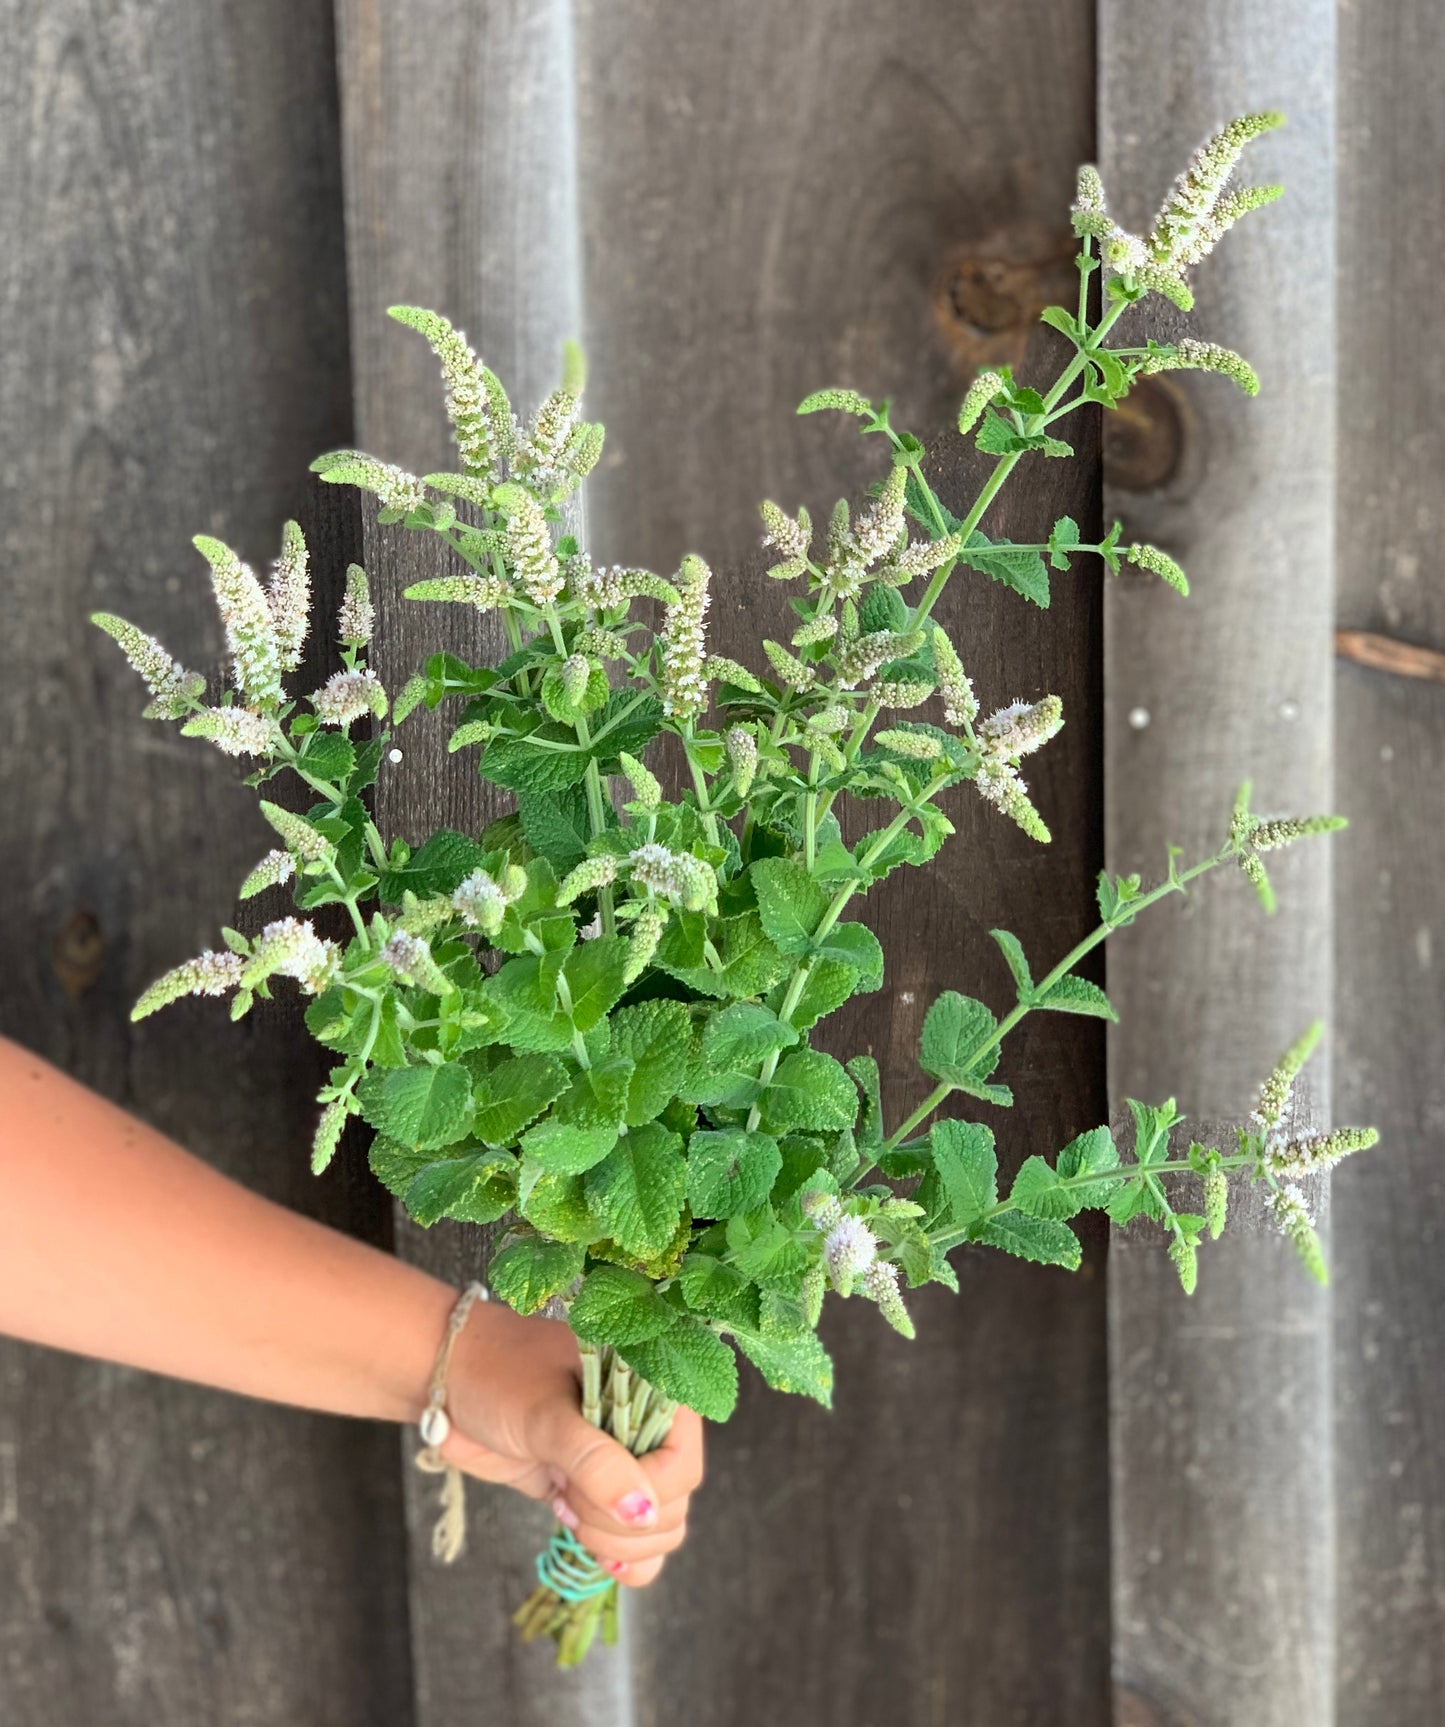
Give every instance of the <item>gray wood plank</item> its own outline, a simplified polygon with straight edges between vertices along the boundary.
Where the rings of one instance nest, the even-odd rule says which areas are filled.
[[[1180,374],[1152,396],[1156,408],[1105,478],[1128,532],[1178,554],[1195,585],[1187,606],[1155,587],[1119,586],[1106,602],[1106,767],[1108,850],[1112,868],[1161,868],[1166,840],[1201,855],[1221,838],[1235,783],[1252,775],[1260,808],[1314,810],[1330,804],[1333,349],[1332,258],[1333,7],[1323,1],[1200,9],[1107,0],[1100,7],[1100,133],[1103,170],[1126,225],[1140,226],[1191,147],[1229,115],[1271,105],[1289,110],[1289,130],[1255,147],[1247,179],[1286,181],[1287,200],[1239,229],[1196,274],[1198,332],[1236,347],[1259,364],[1265,392],[1249,403],[1220,378]],[[1121,1721],[1257,1727],[1332,1720],[1329,1307],[1260,1218],[1241,1216],[1234,1240],[1201,1256],[1200,1294],[1187,1303],[1161,1249],[1127,1235],[1112,1244],[1109,1270],[1116,1705]],[[1189,1114],[1217,1125],[1241,1118],[1272,1059],[1330,1004],[1330,853],[1318,845],[1277,872],[1284,911],[1265,928],[1242,881],[1212,879],[1187,909],[1162,910],[1113,944],[1108,983],[1124,1022],[1110,1037],[1110,1097],[1176,1095]],[[1317,1069],[1308,1120],[1322,1115],[1324,1068]]]
[[[452,465],[435,361],[423,341],[384,317],[389,303],[420,303],[443,311],[467,331],[525,412],[556,384],[563,340],[578,335],[581,322],[569,7],[565,0],[459,7],[450,0],[418,0],[386,7],[346,0],[338,7],[357,432],[362,446],[421,472]],[[627,1721],[630,1669],[620,1653],[598,1653],[582,1672],[555,1673],[551,1645],[524,1647],[508,1620],[535,1583],[533,1562],[550,1529],[546,1513],[499,1489],[471,1488],[469,1549],[455,1566],[443,1570],[429,1555],[436,1483],[410,1469],[411,1437],[403,1442],[411,1536],[410,1597],[418,1727],[467,1722],[544,1727]],[[484,664],[506,651],[484,623],[400,599],[407,582],[436,572],[434,546],[368,521],[367,542],[378,612],[378,670],[393,690],[440,646]],[[445,754],[453,715],[414,715],[398,737],[405,759],[383,770],[376,801],[382,832],[416,838],[443,824],[476,833],[500,808],[463,759]],[[402,1224],[399,1251],[459,1285],[477,1276],[486,1262],[489,1231],[447,1224],[429,1233]]]
[[[878,473],[879,452],[840,424],[792,416],[803,393],[835,381],[895,397],[899,421],[937,439],[946,499],[979,479],[947,428],[972,364],[1024,356],[1042,285],[1067,295],[1074,285],[1065,215],[1075,162],[1091,153],[1091,14],[1082,4],[958,10],[941,4],[659,7],[632,0],[579,9],[580,114],[593,408],[609,425],[609,447],[588,501],[597,555],[669,567],[688,548],[705,554],[716,570],[712,624],[719,649],[757,664],[759,636],[778,633],[784,596],[761,576],[756,505],[766,495],[819,513]],[[919,1301],[920,1341],[906,1347],[855,1305],[827,1322],[839,1367],[835,1415],[765,1391],[749,1372],[739,1414],[711,1438],[710,1480],[695,1507],[692,1539],[635,1615],[638,1721],[670,1723],[684,1694],[697,1727],[761,1718],[813,1723],[1101,1723],[1108,1718],[1103,1291],[1097,1263],[1079,1280],[979,1255],[961,1260],[962,1297]],[[978,579],[950,594],[946,612],[988,702],[1057,689],[1071,720],[1037,777],[1056,842],[1043,852],[961,797],[952,809],[960,831],[931,873],[895,876],[869,903],[890,960],[884,994],[867,998],[828,1042],[880,1057],[895,1110],[915,1095],[914,1043],[927,1001],[950,985],[1000,1001],[1004,985],[985,931],[1002,922],[1041,955],[1061,953],[1089,923],[1088,873],[1099,863],[1098,587],[1086,577],[1043,614]],[[1105,1114],[1099,1037],[1079,1021],[1024,1037],[1007,1061],[1021,1104],[1000,1126],[1005,1159],[1056,1144]],[[1091,427],[1081,427],[1082,467],[1028,473],[990,528],[1030,539],[1060,511],[1096,518]],[[1033,125],[1024,69],[1029,87],[1051,91],[1049,125]]]
[[[215,938],[243,875],[268,843],[252,797],[218,753],[139,720],[140,686],[86,617],[98,605],[136,617],[193,663],[214,663],[221,645],[192,531],[223,533],[255,560],[274,555],[283,516],[302,508],[324,567],[338,572],[358,533],[354,511],[314,499],[305,460],[350,433],[338,149],[329,7],[319,4],[94,6],[6,5],[6,54],[0,74],[0,292],[9,337],[0,382],[0,578],[5,624],[0,634],[0,854],[8,890],[0,904],[3,1029],[268,1194],[358,1231],[380,1234],[387,1218],[361,1184],[312,1182],[305,1158],[320,1064],[292,1014],[270,1009],[233,1028],[213,1004],[191,1003],[132,1030],[127,1009],[145,982]],[[8,1344],[0,1356],[0,1715],[12,1727],[194,1727],[194,1722],[405,1723],[410,1715],[399,1509],[387,1432],[265,1407]]]
[[[1339,1118],[1376,1120],[1385,1138],[1380,1153],[1340,1172],[1335,1185],[1339,1717],[1342,1727],[1383,1727],[1435,1718],[1445,1677],[1445,1354],[1439,1321],[1445,1286],[1438,1246],[1445,1213],[1445,979],[1438,837],[1445,820],[1445,691],[1438,685],[1349,664],[1339,671],[1338,802],[1356,823],[1337,859],[1340,1054],[1335,1067]],[[1439,301],[1439,226],[1420,215],[1435,190],[1445,136],[1438,86],[1445,69],[1445,19],[1437,6],[1341,11],[1341,328],[1351,333],[1340,354],[1340,622],[1438,650],[1445,649],[1445,593],[1439,577],[1439,471],[1445,447],[1445,321]]]

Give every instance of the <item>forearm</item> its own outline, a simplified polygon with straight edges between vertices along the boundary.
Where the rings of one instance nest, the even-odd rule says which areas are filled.
[[[0,1330],[13,1336],[271,1400],[353,1415],[396,1420],[416,1419],[455,1291],[413,1267],[248,1192],[159,1134],[16,1046],[0,1038]]]

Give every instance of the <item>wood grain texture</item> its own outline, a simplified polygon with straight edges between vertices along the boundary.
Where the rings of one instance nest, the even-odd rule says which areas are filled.
[[[4,1029],[260,1190],[354,1230],[380,1234],[386,1215],[360,1184],[312,1182],[305,1157],[320,1070],[294,1014],[272,1007],[233,1027],[215,1004],[189,1003],[132,1030],[127,1009],[153,976],[212,941],[268,834],[232,762],[139,717],[141,686],[86,616],[104,606],[154,629],[190,663],[218,667],[220,636],[192,531],[221,533],[257,561],[275,554],[283,515],[301,509],[326,574],[340,570],[358,532],[353,510],[313,498],[304,463],[317,446],[349,435],[339,165],[329,9],[321,4],[5,5],[6,53],[0,75],[0,234],[8,356],[1,372],[0,767]],[[182,1727],[263,1721],[395,1727],[409,1718],[399,1504],[385,1431],[289,1412],[8,1345],[0,1350],[0,1708],[6,1727]]]
[[[420,472],[453,466],[435,360],[419,336],[386,320],[385,307],[402,301],[436,307],[466,330],[525,414],[556,384],[564,339],[578,335],[581,323],[570,8],[565,0],[509,0],[481,8],[434,0],[382,6],[378,0],[344,0],[338,9],[357,435],[363,447]],[[471,1488],[469,1549],[455,1567],[440,1569],[429,1555],[436,1483],[411,1470],[411,1436],[403,1441],[411,1534],[410,1595],[418,1727],[474,1723],[512,1727],[600,1727],[629,1720],[629,1666],[620,1654],[600,1655],[580,1671],[560,1675],[551,1667],[552,1645],[523,1647],[508,1618],[535,1583],[534,1559],[549,1534],[546,1514],[500,1489]],[[421,606],[401,600],[407,582],[441,572],[449,555],[429,538],[375,526],[368,513],[367,548],[378,612],[379,672],[393,690],[439,647],[491,664],[504,652],[492,623],[456,607]],[[475,833],[505,806],[476,776],[469,756],[448,757],[444,745],[455,715],[415,715],[398,735],[405,759],[382,769],[376,808],[383,833],[418,839],[442,824]],[[485,1266],[490,1232],[446,1223],[429,1234],[403,1224],[398,1245],[408,1257],[460,1285]]]
[[[666,8],[632,0],[578,9],[587,318],[598,412],[610,438],[588,505],[597,555],[669,569],[691,548],[714,565],[713,633],[718,650],[759,664],[759,636],[782,633],[784,593],[763,579],[756,505],[764,495],[820,515],[881,471],[880,451],[830,415],[798,422],[793,407],[807,390],[837,382],[896,399],[896,421],[938,442],[942,496],[957,504],[981,476],[948,428],[969,371],[984,355],[1020,358],[1032,378],[1046,351],[1031,340],[1040,284],[1067,296],[1075,287],[1065,215],[1075,162],[1091,153],[1091,9],[1073,3],[958,10],[924,0],[884,9],[849,3]],[[861,1303],[832,1314],[824,1329],[839,1361],[835,1415],[766,1391],[747,1369],[740,1413],[711,1435],[710,1480],[695,1506],[690,1543],[635,1613],[638,1723],[670,1724],[685,1693],[694,1727],[756,1719],[972,1727],[1063,1720],[1089,1727],[1107,1720],[1107,1585],[1102,1284],[1096,1264],[1079,1280],[981,1255],[961,1258],[962,1296],[918,1299],[920,1341],[903,1347]],[[1058,690],[1070,725],[1039,761],[1037,791],[1057,838],[1043,851],[961,796],[950,806],[960,830],[931,872],[901,872],[868,902],[889,958],[885,993],[865,998],[827,1040],[840,1051],[878,1055],[893,1111],[918,1095],[914,1048],[924,1007],[949,985],[1002,1002],[1007,984],[985,931],[1003,923],[1050,962],[1088,925],[1088,875],[1098,862],[1098,587],[1091,575],[1060,581],[1048,614],[976,578],[962,578],[943,609],[986,703]],[[1059,1143],[1104,1115],[1100,1039],[1082,1022],[1059,1022],[1022,1037],[1006,1061],[1021,1104],[999,1127],[1006,1161]],[[1033,539],[1062,511],[1095,520],[1092,426],[1077,428],[1083,464],[1027,468],[990,528]],[[1026,83],[1051,90],[1049,125],[1031,124]]]
[[[1377,1121],[1383,1147],[1335,1176],[1339,1726],[1384,1727],[1436,1718],[1445,1681],[1445,1348],[1439,1320],[1445,1286],[1439,1246],[1445,1221],[1445,925],[1438,837],[1445,822],[1445,688],[1348,664],[1338,669],[1338,802],[1355,824],[1338,855],[1336,1110],[1340,1119]],[[1414,2],[1383,11],[1341,10],[1341,293],[1340,460],[1340,623],[1445,650],[1445,588],[1440,580],[1441,462],[1445,455],[1445,317],[1440,300],[1441,243],[1438,222],[1420,219],[1445,153],[1445,119],[1437,94],[1445,63],[1445,20],[1438,7]]]
[[[1100,7],[1100,128],[1103,171],[1125,225],[1140,228],[1193,145],[1230,115],[1275,105],[1289,110],[1289,129],[1253,147],[1246,179],[1285,181],[1286,201],[1241,226],[1196,273],[1198,332],[1256,360],[1265,390],[1251,403],[1218,377],[1179,375],[1152,397],[1106,503],[1125,518],[1126,536],[1155,541],[1182,560],[1195,586],[1187,605],[1157,587],[1118,586],[1106,604],[1106,771],[1109,862],[1117,869],[1161,869],[1166,839],[1199,856],[1221,840],[1235,784],[1252,776],[1258,808],[1312,811],[1331,803],[1333,310],[1332,249],[1334,16],[1325,0],[1256,7],[1227,2],[1204,9],[1104,0]],[[1241,1216],[1234,1242],[1201,1255],[1201,1294],[1186,1303],[1164,1253],[1126,1237],[1112,1245],[1109,1273],[1116,1705],[1121,1718],[1204,1727],[1272,1727],[1332,1720],[1332,1561],[1329,1309],[1266,1223]],[[1329,849],[1316,845],[1276,871],[1284,911],[1266,927],[1242,881],[1211,879],[1186,908],[1164,908],[1113,945],[1108,984],[1124,1021],[1110,1039],[1110,1097],[1176,1095],[1189,1114],[1220,1124],[1241,1119],[1272,1059],[1330,1004]],[[1324,1068],[1316,1066],[1309,1097],[1323,1103]]]

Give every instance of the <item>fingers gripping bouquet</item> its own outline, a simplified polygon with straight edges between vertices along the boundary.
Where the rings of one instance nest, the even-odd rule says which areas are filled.
[[[1083,556],[1136,565],[1186,593],[1185,575],[1165,552],[1109,534],[1090,545],[1066,516],[1036,545],[988,539],[978,523],[1016,467],[1070,456],[1059,426],[1086,403],[1113,410],[1143,375],[1202,367],[1255,394],[1250,365],[1211,342],[1150,340],[1137,310],[1153,293],[1189,307],[1186,273],[1235,220],[1279,191],[1229,187],[1243,147],[1278,116],[1236,120],[1196,154],[1143,238],[1111,221],[1095,169],[1078,177],[1078,307],[1045,311],[1070,353],[1047,390],[989,371],[967,390],[958,427],[997,461],[977,497],[954,513],[924,479],[922,443],[856,392],[824,389],[800,407],[854,414],[888,463],[866,503],[837,505],[825,530],[768,502],[761,507],[777,579],[794,584],[795,629],[746,666],[709,652],[710,569],[693,555],[671,576],[595,564],[560,524],[560,507],[599,458],[603,429],[579,418],[580,356],[523,429],[500,382],[442,316],[394,307],[440,358],[459,471],[419,477],[355,451],[320,458],[321,477],[375,493],[382,519],[443,540],[455,571],[406,590],[412,599],[499,614],[510,650],[499,665],[472,666],[443,651],[391,699],[366,663],[373,619],[366,575],[353,565],[337,622],[344,668],[302,701],[287,693],[309,622],[307,549],[294,523],[267,584],[218,541],[201,537],[233,659],[232,688],[218,697],[131,624],[99,616],[151,689],[148,712],[255,764],[250,784],[296,775],[313,801],[301,815],[261,798],[279,843],[241,884],[242,898],[292,887],[296,910],[177,967],[144,993],[137,1018],[187,994],[228,995],[239,1018],[283,976],[307,994],[310,1032],[335,1055],[311,1159],[321,1173],[354,1115],[372,1128],[370,1166],[418,1223],[507,1221],[488,1273],[493,1292],[522,1312],[564,1309],[582,1349],[584,1414],[640,1455],[661,1441],[680,1402],[719,1422],[734,1408],[740,1352],[773,1387],[830,1402],[833,1368],[815,1329],[828,1294],[872,1302],[888,1327],[913,1336],[904,1289],[956,1281],[947,1254],[967,1242],[1071,1269],[1081,1254],[1070,1220],[1087,1208],[1162,1223],[1185,1291],[1194,1289],[1199,1244],[1223,1229],[1231,1172],[1257,1182],[1312,1273],[1325,1273],[1298,1181],[1375,1140],[1367,1129],[1292,1139],[1284,1127],[1289,1092],[1318,1028],[1281,1059],[1234,1151],[1171,1142],[1175,1108],[1134,1103],[1131,1146],[1095,1127],[1049,1158],[1032,1155],[1001,1192],[992,1131],[967,1117],[969,1101],[1012,1102],[998,1071],[1004,1037],[1034,1010],[1115,1017],[1105,994],[1076,968],[1113,931],[1218,867],[1240,868],[1269,908],[1268,853],[1341,824],[1333,818],[1261,819],[1242,792],[1218,851],[1185,866],[1172,851],[1162,880],[1101,876],[1099,927],[1039,974],[1012,933],[992,932],[1016,998],[1004,1015],[950,990],[924,1016],[919,1061],[935,1087],[904,1120],[888,1117],[874,1060],[839,1061],[811,1044],[815,1027],[850,997],[883,986],[884,953],[855,910],[890,871],[929,864],[953,830],[938,797],[960,781],[1041,844],[1050,836],[1023,774],[1064,722],[1059,698],[1043,691],[984,714],[956,646],[933,619],[945,583],[962,568],[1047,605],[1050,577]],[[417,844],[378,832],[364,802],[388,734],[422,703],[461,705],[451,740],[516,807],[477,836],[443,829]],[[615,1583],[559,1528],[518,1622],[574,1662],[615,1613]],[[319,933],[306,913],[342,905],[352,929],[345,946]],[[851,799],[875,815],[851,844],[838,817]],[[667,797],[648,756],[682,767],[684,792]],[[1204,1197],[1199,1213],[1175,1205],[1181,1175]]]

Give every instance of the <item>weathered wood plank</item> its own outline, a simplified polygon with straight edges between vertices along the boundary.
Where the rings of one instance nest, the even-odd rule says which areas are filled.
[[[326,567],[338,570],[357,534],[354,511],[312,498],[304,464],[316,447],[350,435],[338,149],[329,7],[320,4],[6,5],[1,75],[0,285],[9,336],[0,387],[4,626],[0,634],[1,951],[3,1028],[268,1194],[358,1231],[379,1233],[386,1214],[358,1184],[311,1182],[305,1156],[319,1071],[293,1016],[272,1008],[235,1027],[212,1004],[190,1003],[132,1031],[127,1009],[146,981],[214,938],[267,834],[231,763],[138,718],[139,685],[85,617],[99,605],[153,626],[188,662],[215,663],[220,639],[190,534],[205,527],[259,560],[274,554],[283,515],[302,508]],[[305,1416],[8,1345],[0,1353],[0,1708],[7,1726],[179,1727],[265,1721],[391,1727],[410,1718],[399,1506],[386,1431]]]
[[[1162,171],[1172,171],[1206,132],[1231,114],[1274,104],[1290,110],[1289,130],[1255,147],[1247,178],[1285,180],[1287,201],[1241,228],[1197,274],[1197,327],[1258,361],[1265,393],[1248,403],[1219,378],[1180,375],[1139,398],[1107,503],[1124,516],[1127,531],[1178,554],[1195,584],[1187,606],[1157,588],[1118,587],[1106,603],[1106,776],[1110,865],[1161,869],[1166,840],[1199,855],[1219,842],[1236,782],[1252,775],[1264,808],[1322,809],[1330,802],[1333,338],[1332,261],[1333,8],[1323,0],[1251,8],[1231,2],[1205,9],[1104,0],[1100,7],[1101,163],[1127,226],[1147,222]],[[1200,1293],[1187,1303],[1158,1244],[1116,1238],[1109,1266],[1116,1708],[1122,1722],[1269,1726],[1332,1719],[1329,1308],[1267,1225],[1254,1214],[1237,1220],[1235,1239],[1203,1254]],[[1242,881],[1211,879],[1186,910],[1161,911],[1117,941],[1109,963],[1110,992],[1124,1019],[1110,1040],[1110,1097],[1176,1095],[1191,1115],[1221,1124],[1240,1119],[1271,1060],[1330,1004],[1329,852],[1318,846],[1278,872],[1285,912],[1265,929]]]
[[[566,0],[512,0],[478,9],[435,0],[382,7],[373,0],[346,0],[338,9],[358,440],[367,448],[421,472],[452,465],[434,360],[423,342],[384,318],[386,305],[408,301],[438,308],[464,327],[525,412],[556,384],[563,341],[578,334],[581,320],[569,5]],[[523,1647],[508,1618],[536,1581],[531,1565],[549,1530],[545,1513],[500,1490],[472,1489],[469,1551],[447,1571],[429,1556],[435,1484],[410,1470],[411,1438],[404,1441],[411,1534],[410,1593],[418,1727],[468,1722],[555,1727],[627,1721],[629,1673],[625,1658],[601,1655],[579,1672],[558,1675],[551,1665],[552,1645]],[[406,581],[437,572],[435,545],[368,524],[368,557],[377,593],[381,675],[395,689],[437,647],[494,662],[502,653],[497,637],[457,608],[441,611],[401,600]],[[416,838],[444,823],[475,833],[501,808],[463,759],[445,754],[453,715],[412,717],[401,735],[404,761],[383,771],[376,802],[383,832]],[[486,1261],[488,1232],[446,1224],[430,1235],[404,1224],[400,1251],[459,1285],[476,1276]]]
[[[1336,1099],[1340,1120],[1376,1120],[1385,1138],[1381,1153],[1335,1177],[1339,1717],[1342,1727],[1382,1727],[1434,1718],[1445,1681],[1445,1352],[1439,1322],[1445,1283],[1439,1247],[1445,1212],[1445,982],[1439,835],[1445,823],[1445,689],[1384,671],[1346,665],[1339,672],[1338,802],[1356,825],[1338,856],[1340,993]],[[1435,201],[1445,126],[1437,89],[1445,66],[1445,17],[1435,5],[1414,3],[1383,10],[1341,9],[1341,328],[1351,335],[1340,351],[1340,621],[1445,650],[1445,591],[1440,580],[1440,465],[1445,456],[1445,356],[1438,230],[1420,214]]]
[[[1067,296],[1075,286],[1065,216],[1075,162],[1091,153],[1091,11],[1078,3],[959,12],[945,4],[664,7],[633,1],[579,9],[580,124],[594,409],[609,425],[609,448],[588,503],[597,555],[669,568],[690,548],[712,561],[717,648],[757,663],[759,635],[778,634],[784,595],[761,577],[756,506],[764,495],[820,513],[879,473],[880,452],[842,425],[793,418],[794,403],[819,384],[844,383],[896,399],[898,418],[947,450],[944,497],[960,496],[979,473],[946,429],[970,369],[986,358],[1022,358],[1044,286]],[[750,1373],[739,1415],[711,1439],[710,1481],[695,1508],[692,1540],[636,1614],[638,1720],[671,1723],[684,1694],[695,1727],[729,1726],[761,1710],[769,1720],[964,1724],[1107,1720],[1107,1585],[1102,1284],[978,1256],[962,1261],[963,1297],[920,1300],[920,1341],[905,1348],[859,1305],[828,1322],[839,1370],[835,1416],[764,1391]],[[867,998],[830,1042],[879,1055],[895,1110],[915,1093],[914,1041],[929,998],[949,985],[1001,1000],[1004,984],[985,931],[1002,922],[1040,954],[1061,953],[1089,924],[1088,873],[1098,864],[1098,592],[1091,578],[1061,588],[1047,615],[983,582],[961,580],[945,611],[986,701],[1059,690],[1071,722],[1038,771],[1039,794],[1057,838],[1042,852],[962,797],[952,811],[961,831],[932,873],[895,876],[869,903],[890,960],[886,993]],[[1056,1144],[1103,1115],[1100,1039],[1080,1021],[1022,1039],[1007,1061],[1021,1104],[1000,1126],[1006,1159]],[[1088,467],[1027,474],[991,527],[1030,539],[1061,510],[1092,521],[1098,496]],[[1033,124],[1038,88],[1050,90],[1049,126]]]

